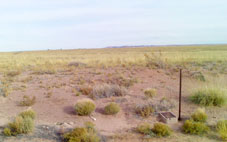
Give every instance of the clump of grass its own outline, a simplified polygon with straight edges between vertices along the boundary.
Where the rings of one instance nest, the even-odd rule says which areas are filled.
[[[157,90],[153,88],[146,88],[148,89],[144,90],[144,93],[147,98],[152,98],[157,95]]]
[[[120,106],[116,103],[111,103],[107,105],[107,107],[106,105],[104,109],[105,113],[105,114],[109,115],[113,115],[118,113],[120,110]]]
[[[202,106],[219,106],[219,107],[224,105],[226,103],[226,99],[225,92],[223,90],[216,88],[203,88],[198,90],[193,93],[190,99],[191,99],[191,101]]]
[[[100,142],[100,138],[98,136],[94,127],[94,125],[91,125],[91,122],[84,124],[86,125],[85,129],[84,127],[80,127],[76,128],[70,132],[64,134],[63,137],[64,141],[67,142]]]
[[[35,96],[31,97],[25,95],[24,94],[23,99],[20,103],[21,106],[30,106],[34,105],[36,101],[36,97]]]
[[[154,111],[153,106],[149,104],[144,104],[146,105],[138,105],[136,108],[136,113],[143,117],[145,117],[145,118],[150,116]]]
[[[226,141],[227,139],[227,120],[221,120],[220,122],[219,120],[216,127],[218,128],[216,128],[218,133],[222,139],[222,140]]]
[[[165,124],[161,123],[155,123],[153,129],[152,127],[152,132],[156,134],[156,136],[161,137],[165,137],[171,135],[172,131],[170,127]]]
[[[151,132],[151,125],[148,123],[143,123],[139,125],[138,125],[136,129],[137,131],[138,132],[142,134],[147,135],[151,134],[152,130]]]
[[[27,109],[29,110],[26,110],[20,113],[19,116],[21,116],[23,118],[29,117],[34,120],[36,116],[35,110],[34,112],[32,109]]]
[[[80,100],[76,103],[75,108],[75,112],[79,115],[84,116],[89,115],[94,111],[96,107],[93,101],[89,99],[84,99]]]
[[[114,85],[104,84],[102,85],[98,85],[94,86],[92,92],[91,97],[95,99],[103,98],[107,98],[115,96],[115,97],[124,96],[127,94],[127,90],[123,87],[121,87],[117,85]]]
[[[192,120],[186,120],[183,125],[183,131],[186,133],[196,135],[201,135],[207,133],[209,131],[209,127],[205,125],[206,124],[200,122],[196,122]]]
[[[191,116],[192,120],[196,121],[197,122],[203,122],[203,123],[207,121],[207,115],[205,111],[205,109],[200,108],[195,111],[197,112],[194,112]]]

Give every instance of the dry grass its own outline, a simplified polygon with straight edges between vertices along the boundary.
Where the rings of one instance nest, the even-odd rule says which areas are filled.
[[[157,65],[163,67],[165,63],[171,64],[175,63],[182,64],[193,63],[200,64],[206,62],[213,62],[224,63],[227,59],[227,45],[205,45],[203,46],[175,46],[153,47],[129,48],[122,48],[92,49],[64,50],[43,51],[31,52],[18,52],[4,53],[0,53],[0,71],[8,73],[13,70],[15,72],[20,72],[24,70],[33,70],[37,74],[50,73],[50,74],[54,73],[58,70],[63,70],[63,68],[69,67],[68,65],[73,62],[78,62],[83,63],[89,66],[101,67],[118,66],[127,66],[138,65],[145,66],[155,61],[152,65],[156,65],[156,63],[160,63]],[[145,56],[147,53],[148,57]],[[224,71],[226,69],[221,69]]]

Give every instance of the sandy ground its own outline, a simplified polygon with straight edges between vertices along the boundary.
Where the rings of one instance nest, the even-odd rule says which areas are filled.
[[[46,74],[42,75],[35,75],[30,72],[26,72],[16,77],[11,86],[13,88],[11,94],[6,98],[0,98],[0,126],[2,127],[8,123],[15,116],[20,112],[28,108],[26,107],[19,106],[19,103],[22,99],[24,95],[36,97],[36,102],[32,107],[37,113],[37,119],[35,120],[36,126],[40,126],[44,125],[53,126],[57,123],[65,123],[63,122],[73,123],[73,127],[82,126],[85,121],[93,121],[96,125],[96,127],[100,134],[106,136],[111,136],[129,131],[136,127],[140,123],[145,121],[148,122],[153,123],[157,122],[156,115],[152,115],[151,117],[145,119],[136,115],[134,111],[135,106],[149,101],[144,95],[143,90],[147,88],[157,88],[157,96],[152,99],[153,102],[159,102],[164,97],[174,102],[175,106],[171,111],[176,115],[178,115],[178,88],[179,81],[177,72],[171,72],[163,70],[150,69],[139,67],[133,67],[129,69],[125,68],[113,68],[103,69],[87,68],[75,69],[70,71],[60,72],[50,75]],[[95,100],[97,110],[91,115],[97,119],[94,121],[88,116],[79,116],[74,113],[73,107],[77,101],[83,98],[89,98],[85,95],[76,96],[72,91],[82,85],[93,85],[102,84],[120,74],[128,78],[134,78],[138,79],[138,82],[128,88],[128,95],[122,97],[104,98]],[[45,135],[38,131],[41,130],[36,127],[35,134],[41,136],[36,138],[31,133],[31,137],[21,138],[22,139],[14,138],[8,138],[3,141],[10,142],[16,141],[19,142],[42,142],[40,141],[51,142],[58,141],[53,133],[49,138],[39,138]],[[198,107],[189,102],[187,98],[189,94],[183,90],[182,116],[187,117]],[[103,107],[107,104],[114,101],[121,105],[122,110],[116,115],[110,116],[103,114]],[[179,123],[171,126],[174,130],[179,131],[181,124]],[[25,82],[20,81],[32,75],[32,80]],[[49,97],[47,96],[48,92],[53,94]]]

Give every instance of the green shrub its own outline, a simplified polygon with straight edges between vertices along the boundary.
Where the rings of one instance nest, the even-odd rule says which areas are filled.
[[[152,97],[156,96],[157,92],[156,89],[152,88],[153,89],[149,88],[145,90],[144,93],[147,98],[154,98]]]
[[[193,93],[191,97],[191,101],[195,103],[196,104],[198,104],[204,106],[223,106],[225,104],[226,100],[225,94],[222,90],[215,88],[206,88],[204,89],[200,89]]]
[[[4,128],[3,134],[6,136],[11,136],[12,134],[11,133],[11,129],[7,128]]]
[[[107,105],[107,107],[106,105],[104,109],[105,113],[105,114],[110,115],[117,114],[120,110],[120,106],[118,104],[114,103],[111,103]]]
[[[29,109],[30,110],[26,110],[20,113],[19,116],[23,117],[24,118],[30,117],[30,118],[34,120],[36,116],[36,114],[33,110]]]
[[[199,135],[207,133],[209,131],[209,127],[207,127],[204,123],[198,122],[196,122],[192,120],[186,120],[184,124],[183,125],[183,131],[186,133],[190,134]]]
[[[206,122],[207,118],[207,114],[206,114],[204,109],[199,108],[198,110],[197,108],[197,111],[191,115],[191,117],[194,121],[199,122]]]
[[[148,123],[144,123],[139,125],[138,125],[136,129],[137,129],[138,132],[145,135],[149,135],[152,131],[151,130],[151,125]]]
[[[85,128],[75,128],[74,130],[65,134],[64,135],[63,137],[65,142],[99,142],[100,140],[100,139],[95,132],[90,132]]]
[[[87,131],[86,128],[75,128],[73,131],[68,133],[64,134],[64,140],[67,142],[74,142],[75,140],[75,142],[79,141],[77,142],[85,141],[87,135]]]
[[[168,136],[171,135],[172,131],[170,127],[162,123],[155,123],[153,129],[152,127],[153,134],[154,132],[157,136],[162,137]]]
[[[153,107],[149,104],[145,104],[147,105],[141,105],[136,107],[136,113],[143,117],[149,117],[154,111]]]
[[[33,131],[34,127],[34,123],[32,119],[30,117],[26,117],[24,118],[20,116],[17,116],[13,122],[8,124],[9,125],[9,129],[11,129],[12,135],[22,134],[26,134]]]
[[[21,106],[30,106],[34,105],[36,101],[36,97],[34,96],[30,98],[30,97],[25,95],[24,94],[23,99],[20,103]]]
[[[78,101],[76,105],[75,106],[75,112],[79,115],[84,116],[89,115],[94,111],[96,107],[93,101],[88,99],[83,99],[79,101]]]
[[[227,140],[227,120],[221,120],[223,121],[219,121],[217,124],[217,131],[221,138],[225,141]]]

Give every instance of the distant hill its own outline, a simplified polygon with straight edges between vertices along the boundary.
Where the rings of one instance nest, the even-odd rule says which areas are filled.
[[[136,46],[131,45],[119,46],[108,46],[104,48],[129,48],[144,47],[162,47],[166,46],[164,47],[169,46],[200,46],[215,45],[227,45],[225,44],[175,44],[171,45],[134,45]]]

